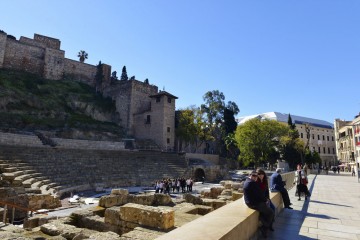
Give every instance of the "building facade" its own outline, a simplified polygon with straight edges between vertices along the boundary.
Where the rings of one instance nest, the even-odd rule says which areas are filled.
[[[336,145],[338,158],[341,163],[350,171],[354,170],[356,173],[359,168],[360,162],[360,113],[352,121],[348,121],[337,119],[335,119],[335,127]]]
[[[308,146],[311,151],[317,151],[319,154],[322,161],[322,165],[328,167],[333,166],[338,164],[337,156],[336,151],[336,147],[335,134],[333,124],[326,121],[316,119],[293,115],[291,115],[292,120],[296,127],[299,133],[299,138],[304,142],[305,146],[309,145]],[[285,114],[277,112],[269,112],[265,113],[242,117],[238,119],[238,124],[242,124],[248,120],[255,118],[264,119],[275,120],[279,122],[287,123],[289,114]]]

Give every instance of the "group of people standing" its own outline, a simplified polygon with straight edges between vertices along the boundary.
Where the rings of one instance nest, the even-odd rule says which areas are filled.
[[[260,215],[260,220],[262,224],[260,231],[263,237],[267,237],[267,230],[274,231],[273,226],[274,219],[275,213],[275,208],[274,204],[270,201],[270,191],[275,192],[280,192],[282,197],[285,208],[289,209],[293,209],[291,206],[292,204],[289,197],[287,189],[285,188],[286,184],[283,180],[281,176],[281,169],[277,168],[275,173],[272,174],[269,182],[267,175],[263,169],[258,169],[250,173],[249,177],[245,180],[243,189],[244,191],[244,200],[247,206],[255,210],[259,211]],[[303,191],[305,194],[305,199],[311,195],[307,187],[307,175],[303,169],[301,169],[301,165],[299,164],[296,171],[295,176],[294,185],[296,182],[297,192],[299,196],[299,200],[301,200],[300,196]]]
[[[192,192],[193,180],[192,178],[184,179],[186,178],[176,178],[172,179],[168,178],[164,178],[164,179],[156,181],[155,184],[155,192],[157,193],[161,193],[168,194],[177,192],[178,193],[179,193],[181,189],[181,193]]]

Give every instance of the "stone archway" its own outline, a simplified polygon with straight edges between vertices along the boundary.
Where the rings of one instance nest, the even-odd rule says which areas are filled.
[[[195,181],[202,181],[204,180],[206,176],[205,175],[205,171],[201,168],[197,168],[194,173],[194,177]]]

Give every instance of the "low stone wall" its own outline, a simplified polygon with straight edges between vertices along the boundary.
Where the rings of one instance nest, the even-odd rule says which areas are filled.
[[[112,150],[124,150],[125,148],[125,143],[123,142],[100,141],[82,140],[72,139],[54,138],[50,138],[56,143],[56,147],[60,147],[70,149],[91,149]]]
[[[8,133],[0,132],[0,144],[7,145],[11,145],[11,146],[15,145],[24,146],[43,146],[42,142],[40,140],[37,136],[33,135],[17,134],[12,133]]]

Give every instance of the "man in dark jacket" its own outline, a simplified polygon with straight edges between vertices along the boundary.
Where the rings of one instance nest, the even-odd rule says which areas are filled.
[[[275,173],[273,173],[270,179],[270,190],[273,192],[279,192],[281,193],[285,208],[292,209],[294,209],[289,206],[293,204],[291,204],[287,189],[285,187],[284,183],[280,174],[281,172],[281,168],[277,168]]]
[[[262,226],[260,230],[263,236],[266,237],[267,235],[267,230],[269,229],[273,231],[272,225],[274,218],[274,212],[267,203],[267,200],[264,195],[259,185],[256,181],[258,176],[256,171],[253,171],[247,179],[245,180],[243,188],[244,194],[244,198],[245,202],[248,207],[253,209],[259,211],[260,215],[260,221],[262,222]]]

